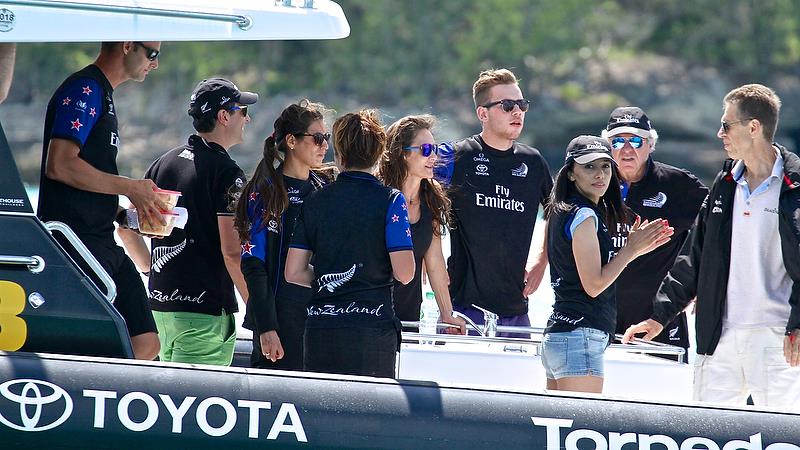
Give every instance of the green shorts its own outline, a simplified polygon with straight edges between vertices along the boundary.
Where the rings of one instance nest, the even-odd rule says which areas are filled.
[[[232,361],[236,337],[236,327],[233,314],[223,314],[219,316],[214,316],[200,313],[180,312],[168,312],[152,311],[158,330],[158,334],[161,347],[158,358],[162,361],[229,366]]]

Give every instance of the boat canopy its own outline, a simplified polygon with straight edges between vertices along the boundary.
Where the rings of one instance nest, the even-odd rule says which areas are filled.
[[[340,39],[349,36],[350,27],[340,5],[329,0],[107,0],[102,2],[89,0],[2,0],[0,4],[0,42],[89,42],[112,41],[207,41],[230,40],[293,40]]]

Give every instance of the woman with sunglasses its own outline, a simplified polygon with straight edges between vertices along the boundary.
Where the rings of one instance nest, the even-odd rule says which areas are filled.
[[[406,285],[414,278],[415,266],[405,198],[400,191],[385,186],[373,175],[385,150],[386,136],[376,111],[364,110],[339,117],[332,126],[336,163],[342,171],[335,182],[316,192],[305,201],[293,235],[286,263],[285,275],[288,282],[312,287],[313,297],[307,309],[308,314],[304,339],[304,369],[309,371],[386,377],[395,377],[396,352],[399,348],[400,325],[392,308],[393,278]]]
[[[619,177],[608,143],[605,139],[593,136],[579,136],[572,140],[567,148],[565,164],[557,175],[546,212],[548,222],[547,237],[548,255],[555,300],[542,342],[542,361],[546,373],[548,389],[601,393],[603,385],[603,355],[614,333],[616,317],[615,294],[615,280],[626,266],[634,259],[668,242],[673,230],[663,220],[642,221],[637,217],[630,229],[626,244],[616,253],[608,230],[628,221],[629,211],[624,205],[620,194]]]
[[[235,210],[235,224],[243,244],[241,266],[250,293],[244,326],[254,331],[251,363],[254,367],[302,370],[302,342],[306,316],[305,308],[311,297],[311,289],[286,282],[283,273],[291,234],[305,198],[313,191],[320,188],[332,179],[332,168],[321,169],[327,151],[329,138],[323,118],[324,106],[304,100],[284,108],[274,125],[274,133],[265,140],[263,154],[253,176],[244,187]]]
[[[451,203],[440,184],[433,180],[433,170],[437,160],[438,148],[431,131],[436,119],[431,115],[405,116],[387,128],[387,151],[380,165],[380,178],[386,185],[401,190],[406,200],[406,206],[411,226],[415,263],[415,276],[407,286],[395,281],[393,295],[395,315],[402,321],[419,321],[422,298],[422,273],[423,263],[438,304],[442,321],[460,327],[456,329],[449,328],[448,332],[465,334],[465,322],[462,318],[454,317],[448,287],[448,277],[442,250],[441,238],[449,220]]]

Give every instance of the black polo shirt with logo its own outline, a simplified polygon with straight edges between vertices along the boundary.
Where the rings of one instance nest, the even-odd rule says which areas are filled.
[[[186,144],[171,150],[157,159],[146,172],[145,177],[151,179],[162,189],[178,191],[182,193],[177,205],[188,209],[189,219],[184,229],[174,228],[170,236],[160,239],[153,239],[151,255],[152,263],[149,282],[149,292],[151,308],[156,311],[173,312],[192,312],[216,315],[237,312],[237,307],[233,283],[229,275],[222,256],[217,217],[222,216],[232,216],[234,193],[241,190],[245,179],[243,172],[223,148],[196,135],[191,135]]]
[[[113,243],[114,219],[118,205],[118,195],[96,193],[79,189],[49,178],[45,174],[49,142],[53,138],[70,140],[80,147],[78,156],[97,170],[114,175],[118,174],[116,159],[120,142],[117,127],[117,118],[113,100],[113,88],[101,70],[96,65],[90,65],[66,78],[48,102],[45,120],[40,178],[40,192],[37,214],[44,221],[57,220],[69,225],[84,241]]]
[[[315,280],[311,283],[313,295],[308,307],[307,328],[337,328],[342,327],[393,328],[397,326],[392,304],[393,271],[390,258],[390,252],[413,249],[412,240],[405,199],[400,191],[385,186],[375,177],[363,171],[342,172],[336,181],[312,193],[306,198],[295,226],[290,247],[312,251]]]
[[[615,284],[613,283],[596,297],[590,297],[583,288],[577,268],[572,245],[573,237],[570,230],[577,213],[581,208],[589,208],[594,212],[597,222],[597,235],[599,246],[601,265],[606,265],[617,252],[613,247],[607,226],[603,221],[600,211],[586,198],[577,194],[567,201],[573,206],[569,212],[557,212],[550,217],[548,227],[547,244],[551,278],[551,283],[555,297],[552,313],[548,321],[546,332],[567,332],[579,327],[585,327],[601,330],[613,335],[616,321]]]
[[[442,163],[436,170],[437,179],[449,186],[448,193],[452,201],[453,219],[450,232],[451,254],[448,260],[448,270],[450,278],[450,293],[455,305],[468,306],[475,304],[503,316],[516,316],[528,313],[527,299],[523,295],[525,270],[539,205],[546,205],[553,184],[548,165],[537,149],[516,142],[506,151],[497,150],[485,144],[479,134],[453,144],[451,153],[447,144],[440,151]]]
[[[616,332],[623,333],[629,326],[650,318],[653,311],[653,300],[664,277],[673,264],[691,229],[701,205],[708,192],[708,188],[690,172],[650,159],[643,177],[639,182],[620,186],[626,205],[643,219],[667,219],[675,231],[668,243],[636,259],[627,266],[616,280],[618,317]],[[684,315],[682,315],[666,327],[656,340],[684,347],[689,345]],[[617,251],[625,244],[630,225],[620,223],[611,233],[613,246]]]

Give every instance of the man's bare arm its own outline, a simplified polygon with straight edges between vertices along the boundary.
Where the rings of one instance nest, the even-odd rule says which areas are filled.
[[[0,43],[0,104],[7,98],[10,88],[13,76],[15,63],[16,43]]]
[[[234,220],[233,216],[218,216],[217,218],[220,240],[221,250],[226,268],[235,286],[242,298],[244,302],[248,302],[249,294],[246,282],[241,270],[241,247],[239,237],[234,227]]]
[[[146,179],[139,180],[111,174],[98,170],[78,156],[80,149],[76,143],[69,140],[56,138],[49,141],[45,172],[47,177],[78,189],[105,194],[125,195],[137,209],[140,221],[154,225],[166,225],[160,211],[168,209],[166,204],[162,201],[154,191],[157,186],[152,180]]]

